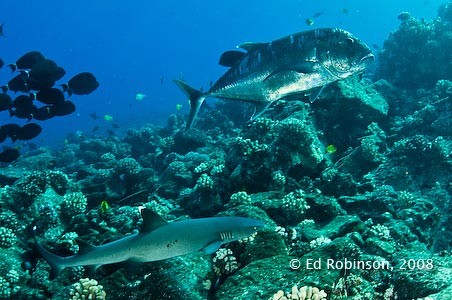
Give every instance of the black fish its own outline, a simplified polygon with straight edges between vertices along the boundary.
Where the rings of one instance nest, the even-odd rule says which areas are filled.
[[[0,130],[9,136],[14,135],[21,129],[21,126],[17,124],[11,123],[9,124],[7,124],[0,126]]]
[[[31,109],[25,110],[20,109],[18,110],[10,111],[10,116],[14,116],[21,119],[27,119],[27,121],[30,121],[33,117],[38,108],[34,105],[29,108]]]
[[[46,88],[48,89],[43,89],[36,93],[36,100],[40,101],[41,103],[48,104],[57,104],[63,102],[65,99],[64,93],[59,89],[55,88]]]
[[[29,73],[29,77],[27,82],[30,88],[30,89],[37,90],[45,89],[53,87],[57,79],[61,78],[61,70],[55,62],[49,59],[45,59],[34,64]]]
[[[9,163],[17,159],[20,155],[19,151],[17,149],[13,148],[9,148],[0,153],[0,162],[7,163]]]
[[[94,112],[89,115],[92,119],[96,120],[100,118],[99,117],[96,113],[97,112]]]
[[[8,136],[8,135],[1,130],[1,126],[0,129],[0,143],[4,142]]]
[[[4,62],[0,57],[0,67],[1,69],[4,65]]]
[[[33,96],[31,95],[20,95],[15,98],[13,102],[13,107],[17,109],[26,109],[32,106],[33,104]]]
[[[10,110],[10,115],[13,116],[30,120],[37,109],[37,108],[33,103],[33,96],[31,95],[21,95],[17,97],[16,97],[14,101],[13,102],[13,110]]]
[[[9,110],[13,107],[13,102],[10,96],[6,94],[0,94],[0,111]]]
[[[28,124],[27,124],[22,127],[21,128],[16,135],[16,138],[20,140],[28,140],[32,139],[36,137],[42,132],[42,127],[35,123],[30,123]]]
[[[68,100],[66,100],[61,103],[51,106],[50,107],[50,112],[55,116],[63,116],[68,115],[72,113],[76,110],[75,104],[72,102]]]
[[[325,13],[323,12],[325,11],[320,11],[316,12],[313,16],[313,18],[317,18]]]
[[[55,117],[55,116],[51,109],[52,106],[47,105],[39,108],[33,113],[33,119],[39,120],[40,121],[44,121],[52,118]]]
[[[64,91],[67,91],[69,95],[75,94],[78,95],[84,95],[89,94],[95,90],[96,90],[99,85],[96,78],[92,73],[87,72],[83,72],[78,74],[71,78],[67,84],[62,85]]]
[[[0,131],[8,137],[10,137],[13,142],[15,142],[17,139],[17,135],[20,131],[21,130],[21,126],[17,124],[7,124],[0,127]]]
[[[34,64],[45,59],[44,55],[37,51],[32,51],[25,54],[18,59],[15,64],[12,64],[8,65],[11,69],[13,72],[17,69],[23,70],[27,70],[32,68]]]
[[[16,92],[28,92],[30,89],[27,83],[28,77],[28,73],[24,72],[21,72],[21,73],[12,78],[8,83],[7,86],[2,87],[3,91],[5,92],[9,90]]]
[[[95,119],[99,119],[99,116],[97,116],[96,112],[94,112],[89,115],[92,119],[97,120]]]
[[[5,22],[3,22],[1,26],[0,24],[0,36],[5,37],[3,30],[3,28],[5,24]]]
[[[117,129],[121,128],[120,127],[118,124],[114,123],[112,125],[113,128]]]

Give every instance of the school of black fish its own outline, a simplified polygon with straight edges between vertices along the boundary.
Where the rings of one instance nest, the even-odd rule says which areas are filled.
[[[20,57],[15,63],[7,64],[6,67],[11,69],[13,76],[5,85],[0,86],[0,112],[9,111],[10,118],[26,119],[28,123],[23,126],[13,123],[0,125],[0,143],[4,142],[9,138],[13,143],[19,140],[30,140],[38,136],[42,131],[41,125],[30,121],[44,121],[56,117],[72,114],[76,109],[75,103],[66,98],[75,95],[88,95],[98,88],[99,84],[95,76],[89,72],[83,72],[74,76],[66,83],[60,84],[58,89],[55,85],[66,73],[64,69],[38,51],[31,51]],[[0,162],[7,163],[15,161],[21,154],[17,148],[6,147],[0,154]],[[5,67],[4,61],[0,57],[0,68]]]

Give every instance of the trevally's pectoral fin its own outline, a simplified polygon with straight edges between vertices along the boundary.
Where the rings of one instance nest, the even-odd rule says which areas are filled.
[[[259,102],[255,103],[255,110],[253,114],[250,119],[252,121],[253,121],[257,118],[270,106],[272,102]]]
[[[184,130],[187,130],[192,126],[194,119],[199,111],[200,108],[206,97],[204,93],[191,87],[183,81],[181,80],[173,80],[173,81],[189,98],[190,106],[190,110],[189,117],[187,121],[186,129]]]
[[[269,74],[263,81],[265,81],[276,75],[286,72],[291,72],[289,71],[296,72],[302,74],[309,74],[313,73],[317,71],[319,67],[319,63],[315,61],[305,61],[295,64],[285,65],[278,68]]]

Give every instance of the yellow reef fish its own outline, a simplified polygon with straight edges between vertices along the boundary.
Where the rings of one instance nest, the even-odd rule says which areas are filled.
[[[336,152],[337,150],[337,148],[333,145],[332,144],[328,145],[325,149],[325,152],[329,154],[332,154]]]

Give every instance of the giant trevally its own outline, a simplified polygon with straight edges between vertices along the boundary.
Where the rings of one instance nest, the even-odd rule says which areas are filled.
[[[256,108],[251,120],[259,116],[272,103],[280,99],[299,99],[304,96],[309,96],[311,102],[315,100],[325,85],[345,78],[353,74],[362,73],[374,58],[369,47],[364,43],[347,31],[336,28],[322,28],[296,33],[267,43],[244,43],[236,46],[246,51],[227,51],[220,57],[220,64],[229,67],[228,71],[215,82],[208,91],[204,93],[193,88],[181,80],[173,80],[177,85],[189,98],[191,106],[186,128],[190,128],[205,98],[210,97],[250,102],[255,104]]]

